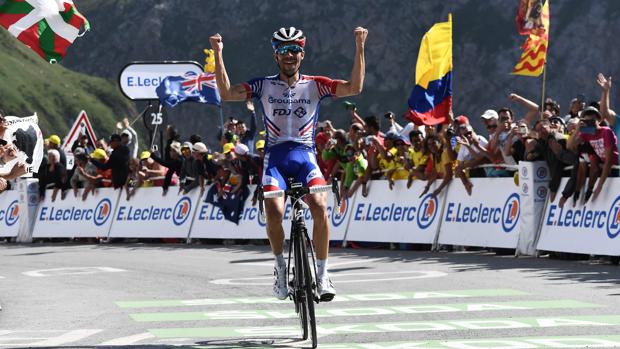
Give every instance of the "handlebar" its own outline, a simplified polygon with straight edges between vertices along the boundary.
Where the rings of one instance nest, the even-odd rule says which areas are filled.
[[[331,191],[334,195],[334,212],[340,212],[340,194],[337,180],[333,180],[332,185],[318,185],[310,187],[304,187],[298,186],[285,190],[279,190],[264,192],[261,187],[258,195],[259,203],[259,209],[262,217],[265,218],[264,209],[264,199],[283,197],[286,195],[297,195],[300,197],[307,194],[313,194]]]

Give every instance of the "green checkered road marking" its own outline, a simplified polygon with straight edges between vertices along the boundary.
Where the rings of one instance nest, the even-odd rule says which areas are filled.
[[[349,302],[372,301],[389,301],[413,299],[448,298],[494,297],[519,296],[529,295],[529,293],[512,289],[473,289],[469,290],[446,290],[423,292],[376,293],[339,295],[331,302]],[[122,308],[182,307],[189,306],[229,305],[242,304],[273,304],[288,302],[278,300],[273,297],[250,297],[246,298],[218,298],[183,300],[160,300],[138,301],[120,301],[115,303]]]
[[[339,308],[316,308],[316,317],[331,317],[348,316],[352,317],[431,313],[487,311],[514,310],[552,309],[567,308],[590,308],[599,307],[599,305],[570,300],[554,300],[550,301],[522,301],[500,302],[470,303],[440,304],[410,305],[371,307]],[[202,312],[143,313],[129,315],[135,320],[141,322],[172,321],[219,320],[252,320],[293,318],[298,316],[293,309],[283,311],[263,310],[233,310]]]
[[[504,318],[465,320],[426,321],[404,322],[368,323],[333,324],[322,324],[316,328],[319,335],[334,335],[364,333],[419,332],[428,332],[466,330],[514,329],[535,328],[576,327],[582,328],[590,326],[594,327],[615,326],[620,325],[620,316],[571,316]],[[148,331],[159,338],[201,338],[250,337],[299,336],[299,326],[270,326],[268,327],[219,327],[151,329]]]

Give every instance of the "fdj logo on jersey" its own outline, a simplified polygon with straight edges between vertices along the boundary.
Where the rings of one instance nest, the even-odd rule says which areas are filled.
[[[482,224],[491,224],[496,225],[500,223],[504,232],[509,233],[514,229],[518,222],[520,215],[520,201],[518,193],[512,193],[507,199],[502,207],[495,207],[487,206],[481,203],[477,206],[468,206],[464,204],[451,202],[447,205],[445,218],[445,222]]]
[[[13,226],[19,219],[19,207],[18,202],[19,201],[15,200],[14,201],[10,203],[8,207],[4,210],[0,210],[0,221],[4,220],[6,226]]]
[[[545,220],[545,225],[550,226],[580,229],[595,229],[597,232],[605,228],[608,237],[612,239],[617,237],[620,233],[620,196],[618,196],[607,210],[597,210],[584,206],[580,209],[560,208],[554,204],[550,205]]]
[[[176,226],[180,226],[186,222],[190,215],[192,205],[191,200],[184,195],[176,204],[173,208],[167,207],[157,207],[153,205],[146,207],[123,206],[119,206],[116,219],[120,221],[149,221],[172,221]]]

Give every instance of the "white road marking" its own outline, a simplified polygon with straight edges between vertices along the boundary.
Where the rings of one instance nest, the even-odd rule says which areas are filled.
[[[346,265],[364,263],[372,263],[380,261],[385,260],[385,258],[376,258],[372,259],[365,259],[359,260],[359,259],[348,261],[342,262],[338,262],[332,263],[331,260],[329,264],[330,268]],[[239,263],[235,265],[238,265],[249,266],[272,267],[274,264],[274,262],[250,262],[246,263]]]
[[[345,273],[331,274],[330,276],[336,283],[353,283],[376,282],[385,281],[404,280],[442,277],[447,275],[447,273],[436,271],[398,271],[396,272],[377,272],[355,273]],[[273,277],[271,276],[264,277],[241,278],[229,279],[219,279],[210,281],[211,283],[221,285],[271,285]],[[369,276],[374,275],[382,276],[378,278],[362,279],[341,280],[340,277],[351,276]],[[385,278],[386,275],[401,275],[404,274],[418,274],[411,276],[392,277]],[[265,282],[257,281],[259,280],[266,280]]]
[[[81,330],[64,331],[56,330],[28,331],[0,331],[0,347],[9,347],[22,346],[35,347],[39,346],[48,347],[58,346],[78,341],[103,331],[100,329],[83,329]],[[13,335],[9,337],[5,335]],[[31,336],[27,334],[33,334]]]
[[[144,340],[149,339],[156,338],[153,334],[147,332],[110,340],[98,345],[105,346],[114,346],[131,345]]]
[[[62,276],[60,275],[84,275],[93,274],[101,272],[126,272],[127,270],[109,267],[68,267],[64,268],[58,268],[50,269],[34,270],[21,273],[26,276],[35,277]]]

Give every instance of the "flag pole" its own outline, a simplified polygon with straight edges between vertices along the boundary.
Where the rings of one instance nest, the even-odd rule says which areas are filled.
[[[222,106],[219,106],[219,111],[220,127],[222,131],[222,135],[224,135],[225,132],[224,127],[224,123],[223,110]]]
[[[541,108],[540,111],[540,119],[544,118],[543,117],[545,101],[546,95],[545,97],[546,91],[546,68],[547,66],[546,61],[543,67],[543,71],[542,90]]]

